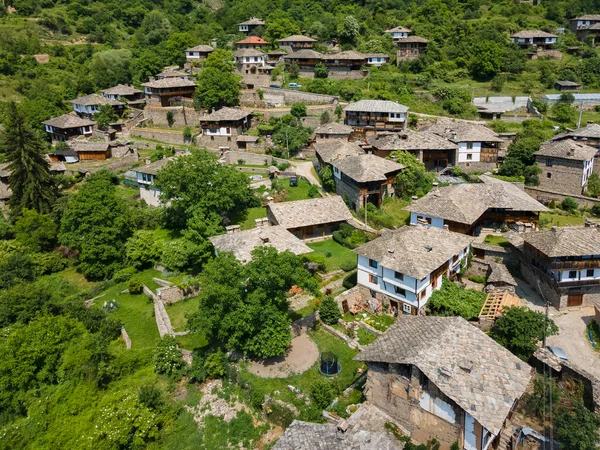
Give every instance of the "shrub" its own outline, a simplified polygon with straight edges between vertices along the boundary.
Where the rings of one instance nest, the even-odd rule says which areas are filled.
[[[220,378],[224,377],[227,372],[226,368],[227,364],[226,357],[222,350],[218,349],[217,351],[212,353],[206,357],[204,364],[204,368],[207,376],[211,378]]]
[[[151,409],[157,409],[161,406],[162,402],[161,395],[161,391],[157,388],[153,386],[141,386],[138,391],[138,399],[139,403]]]
[[[30,258],[37,274],[41,275],[53,273],[60,271],[67,267],[68,263],[67,259],[63,257],[60,253],[53,251],[52,252],[42,253],[34,253],[30,254]]]
[[[578,204],[575,200],[569,197],[566,197],[561,203],[561,205],[562,209],[566,211],[571,213],[577,210],[579,205]]]
[[[269,419],[271,422],[284,428],[287,428],[293,422],[295,418],[294,414],[291,409],[285,406],[275,402],[270,402],[268,406],[270,411],[268,414]]]
[[[345,261],[340,264],[340,269],[341,269],[345,272],[350,272],[357,268],[357,263],[354,259],[353,261]]]
[[[125,282],[130,280],[132,276],[136,271],[134,267],[129,267],[122,269],[114,274],[113,279],[116,283]]]
[[[357,285],[357,272],[352,272],[345,277],[343,281],[343,287],[346,289],[350,289]]]
[[[434,291],[427,304],[427,308],[430,314],[441,316],[454,316],[459,315],[468,320],[478,317],[486,297],[485,293],[465,288],[444,278],[441,289]]]
[[[326,380],[318,380],[313,382],[311,386],[311,395],[317,407],[322,410],[328,407],[336,396],[335,390],[333,388],[332,383]]]
[[[592,214],[597,215],[595,216],[600,216],[600,205],[596,204],[591,209]]]
[[[128,282],[128,289],[130,294],[135,295],[142,293],[143,289],[143,284],[140,279],[136,278],[130,278]]]
[[[177,349],[177,344],[175,338],[169,335],[165,335],[158,344],[155,350],[153,360],[155,373],[162,374],[171,377],[177,377],[184,365],[185,364],[183,360],[181,351]]]
[[[309,188],[308,192],[308,196],[311,198],[316,198],[320,196],[318,186],[316,185],[311,185]]]
[[[324,299],[319,306],[320,319],[326,324],[331,325],[338,323],[338,322],[341,317],[341,312],[337,303],[332,296],[328,295]]]
[[[472,275],[473,276],[469,276],[469,280],[470,280],[476,283],[485,284],[487,281],[486,277],[482,276]]]

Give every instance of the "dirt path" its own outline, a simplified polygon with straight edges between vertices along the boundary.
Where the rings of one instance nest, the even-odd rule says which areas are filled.
[[[295,162],[294,165],[296,174],[305,178],[312,184],[317,185],[320,189],[321,187],[320,181],[314,176],[312,172],[313,164],[310,160],[306,162]]]
[[[291,345],[286,355],[282,357],[271,358],[263,361],[253,361],[248,368],[249,372],[265,378],[286,378],[292,375],[302,373],[311,368],[318,359],[319,353],[317,346],[305,333],[291,340]]]

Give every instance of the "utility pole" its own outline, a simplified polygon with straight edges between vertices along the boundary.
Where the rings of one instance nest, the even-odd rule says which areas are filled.
[[[287,158],[289,158],[289,149],[288,134],[288,130],[287,128],[285,132],[286,136],[286,148]]]
[[[583,100],[580,104],[579,116],[577,124],[577,129],[579,129],[581,125],[582,116],[583,108]]]
[[[369,193],[365,194],[365,207],[364,205],[365,211],[365,225],[369,226],[368,225],[367,220],[367,213],[368,207],[367,209],[368,203],[368,197]]]

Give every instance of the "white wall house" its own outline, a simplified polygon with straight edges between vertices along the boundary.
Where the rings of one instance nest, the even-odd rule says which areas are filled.
[[[368,56],[367,59],[367,65],[374,66],[380,66],[389,62],[389,57],[385,55],[374,55],[372,56]]]
[[[156,207],[163,206],[163,204],[160,200],[161,191],[154,186],[155,179],[159,171],[170,160],[166,158],[140,167],[136,169],[136,177],[139,187],[140,198],[146,202],[150,206]]]
[[[457,144],[459,148],[457,156],[457,162],[461,163],[464,162],[481,162],[481,154],[482,142],[458,142]]]
[[[424,224],[425,221],[429,225],[438,228],[444,228],[444,219],[430,215],[425,214],[423,213],[411,212],[410,219],[410,225]]]
[[[408,226],[386,234],[354,250],[358,255],[358,263],[357,284],[371,291],[371,297],[380,297],[399,313],[421,313],[424,307],[434,290],[440,289],[443,278],[459,272],[466,260],[473,237],[451,232],[442,228],[431,228],[423,226]]]

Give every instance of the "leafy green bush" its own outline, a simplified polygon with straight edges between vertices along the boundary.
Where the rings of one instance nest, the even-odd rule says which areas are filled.
[[[210,378],[220,378],[224,377],[227,372],[226,368],[227,364],[226,356],[220,348],[217,351],[210,354],[206,357],[204,364],[206,375]]]
[[[326,324],[331,325],[338,323],[338,322],[341,317],[341,312],[337,303],[332,296],[326,296],[323,300],[319,306],[320,319]]]
[[[67,267],[68,263],[67,259],[63,257],[60,253],[53,251],[52,252],[40,253],[32,253],[29,255],[34,266],[37,274],[41,275],[53,273],[60,271]]]
[[[320,196],[319,190],[318,186],[314,185],[309,186],[308,195],[311,198],[316,198]]]
[[[127,267],[116,272],[113,277],[113,281],[117,283],[129,281],[134,274],[136,273],[136,269],[133,267]]]
[[[482,284],[486,284],[487,280],[486,277],[482,276],[472,275],[473,276],[469,276],[469,280],[473,281],[473,282]]]
[[[573,199],[569,197],[566,197],[561,203],[561,208],[565,211],[572,213],[576,211],[577,210],[579,206],[577,202]]]
[[[143,289],[143,284],[141,280],[137,278],[130,278],[128,282],[128,289],[130,294],[135,295],[142,293]]]
[[[444,278],[441,289],[434,291],[427,303],[428,314],[442,316],[455,316],[459,315],[468,320],[478,317],[486,297],[485,293],[465,288]]]
[[[356,260],[352,260],[354,261],[344,261],[341,263],[340,264],[340,269],[344,271],[345,272],[350,272],[357,268],[357,264]]]
[[[362,230],[355,229],[355,228],[348,224],[342,223],[337,231],[333,232],[333,239],[340,244],[348,248],[353,249],[362,245],[370,241],[375,236]]]
[[[288,408],[281,404],[274,402],[270,402],[268,406],[268,415],[270,422],[274,423],[286,429],[294,420],[295,416],[292,410]]]
[[[181,351],[177,349],[177,343],[174,337],[169,335],[165,335],[158,344],[155,350],[153,360],[155,373],[162,374],[171,377],[177,377],[185,364],[183,360]]]
[[[345,277],[343,281],[343,287],[346,289],[350,289],[355,286],[356,286],[357,282],[357,272],[352,272]]]
[[[336,396],[336,392],[331,382],[327,380],[317,380],[312,383],[311,388],[311,396],[317,407],[322,410],[328,407]]]

